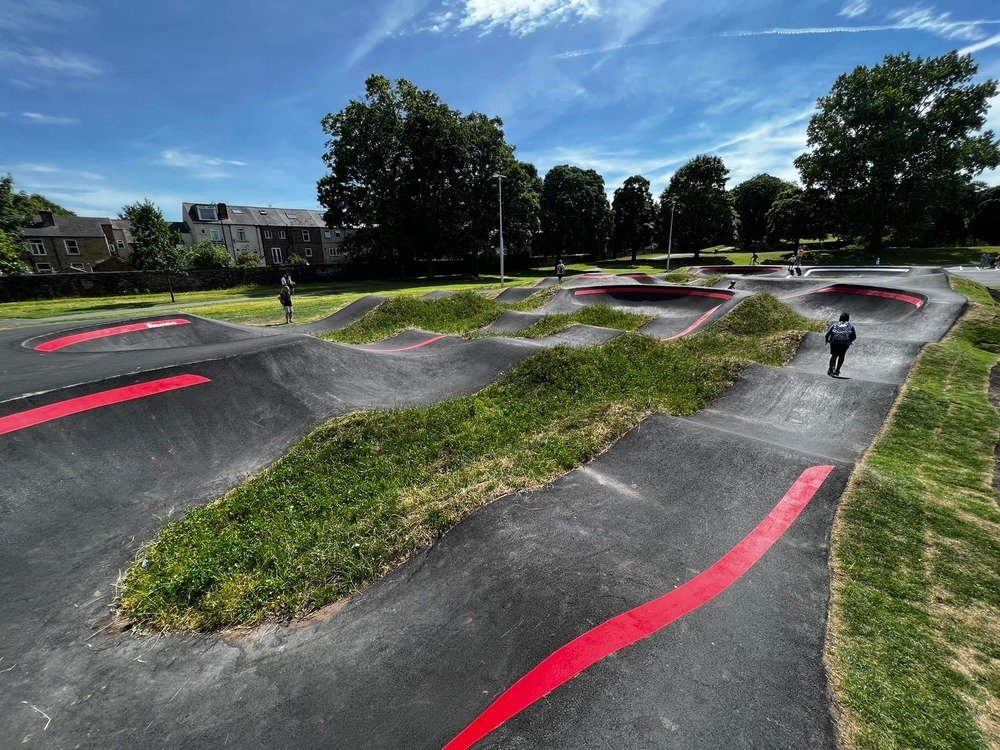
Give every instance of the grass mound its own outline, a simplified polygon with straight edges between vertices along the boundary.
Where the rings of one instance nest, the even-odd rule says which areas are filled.
[[[817,328],[770,296],[760,295],[747,300],[703,334],[665,343],[632,332],[594,350],[557,348],[536,353],[483,392],[430,407],[356,413],[331,422],[309,435],[273,466],[208,507],[191,510],[182,521],[170,524],[139,556],[147,566],[133,565],[124,577],[121,604],[128,618],[155,629],[208,629],[304,614],[375,580],[479,506],[503,494],[547,482],[598,454],[653,410],[689,415],[721,393],[748,362],[780,364],[792,354],[803,331]],[[456,303],[472,317],[489,308],[489,300],[460,300]],[[395,310],[386,318],[396,325],[435,327],[430,319],[408,320]],[[420,314],[448,300],[431,300],[412,308]]]
[[[1000,342],[1000,308],[980,286],[954,279],[955,288],[974,300],[974,307],[942,343],[929,345],[921,355],[887,428],[855,475],[854,483],[842,502],[833,544],[834,588],[829,656],[831,675],[844,718],[842,725],[848,745],[857,748],[994,748],[1000,733],[1000,533],[1000,510],[992,483],[1000,418],[986,395]]]

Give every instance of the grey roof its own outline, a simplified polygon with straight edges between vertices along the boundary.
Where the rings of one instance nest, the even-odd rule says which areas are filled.
[[[38,224],[29,225],[22,230],[22,237],[104,237],[103,224],[112,224],[112,220],[108,218],[98,217],[54,216],[54,226],[42,226]]]
[[[249,206],[226,204],[228,211],[228,218],[220,221],[209,221],[199,222],[197,218],[191,219],[191,208],[197,206],[214,206],[218,204],[184,202],[182,206],[184,218],[198,224],[223,224],[289,228],[328,228],[323,219],[323,212],[314,209]]]

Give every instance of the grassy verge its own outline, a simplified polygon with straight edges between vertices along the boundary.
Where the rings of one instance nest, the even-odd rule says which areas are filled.
[[[945,341],[925,348],[884,432],[858,470],[840,508],[833,550],[834,585],[828,656],[835,692],[842,711],[844,745],[857,748],[1000,748],[1000,512],[992,483],[1000,418],[987,398],[987,386],[1000,349],[1000,308],[980,286],[955,279],[956,289],[973,299],[974,306]]]
[[[334,421],[312,433],[273,466],[209,506],[190,511],[183,520],[168,525],[140,555],[147,566],[133,565],[124,577],[121,604],[126,617],[154,629],[208,629],[304,614],[374,581],[479,506],[503,494],[547,482],[598,454],[653,410],[689,415],[721,393],[749,361],[782,364],[793,351],[802,331],[817,328],[768,295],[756,295],[701,334],[665,343],[629,333],[600,348],[581,350],[558,348],[537,353],[480,393],[426,408],[360,412]]]

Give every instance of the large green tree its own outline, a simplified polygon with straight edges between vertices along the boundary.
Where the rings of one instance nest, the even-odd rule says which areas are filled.
[[[575,166],[559,165],[549,170],[544,179],[540,205],[541,229],[545,251],[558,257],[570,254],[589,254],[599,258],[603,257],[606,251],[612,223],[611,209],[608,202],[603,177],[594,170],[585,170]]]
[[[124,205],[118,218],[131,222],[133,244],[128,260],[131,265],[140,270],[174,270],[181,265],[184,252],[179,235],[166,221],[161,210],[149,199],[140,202]]]
[[[793,187],[791,183],[769,174],[761,173],[735,186],[732,191],[734,204],[738,219],[738,236],[741,244],[746,250],[756,247],[764,242],[768,233],[767,215],[779,194],[788,188]]]
[[[329,171],[318,183],[318,200],[326,209],[326,221],[332,225],[347,225],[356,229],[345,242],[344,249],[351,255],[387,261],[402,271],[414,268],[415,263],[441,258],[478,258],[497,244],[499,198],[496,174],[503,175],[504,239],[514,253],[526,253],[531,236],[537,231],[539,186],[536,173],[514,157],[514,148],[505,141],[501,120],[478,113],[464,114],[447,106],[434,92],[420,89],[407,80],[391,81],[375,74],[367,79],[365,97],[322,119],[323,130],[329,136],[324,161]]]
[[[886,56],[882,63],[869,68],[862,66],[837,78],[829,94],[818,100],[819,111],[812,117],[807,132],[810,151],[795,159],[805,186],[822,190],[832,202],[834,219],[841,234],[862,237],[871,249],[881,249],[887,233],[901,239],[926,234],[940,213],[955,202],[956,197],[980,171],[1000,165],[1000,148],[991,131],[982,132],[991,97],[997,96],[997,81],[972,82],[979,69],[970,56],[953,52],[940,57],[924,58],[903,54]]]
[[[710,246],[732,242],[734,237],[736,220],[733,197],[726,189],[728,170],[720,156],[698,155],[679,168],[660,197],[658,229],[660,245],[665,248],[668,243],[672,207],[676,206],[676,214],[674,218],[673,243],[678,251],[694,253],[695,261],[699,256],[700,250]]]
[[[29,194],[23,191],[16,191],[13,177],[8,174],[0,178],[0,274],[9,275],[16,275],[29,272],[31,268],[24,260],[25,248],[21,238],[21,230],[33,221],[38,211],[49,210],[55,214],[72,215],[72,213],[39,194]]]
[[[635,265],[638,250],[649,245],[653,238],[655,218],[655,209],[649,181],[641,176],[635,175],[626,179],[623,185],[615,191],[612,203],[613,218],[612,247],[616,253],[627,249],[631,251],[631,261]]]
[[[820,196],[814,192],[804,190],[791,184],[778,195],[766,215],[767,239],[772,243],[783,241],[797,245],[802,238],[813,238],[825,236],[826,230],[824,207]]]

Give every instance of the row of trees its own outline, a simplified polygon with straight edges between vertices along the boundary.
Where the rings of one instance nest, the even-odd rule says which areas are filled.
[[[671,214],[675,216],[673,242],[680,252],[736,241],[748,248],[830,234],[861,241],[876,251],[887,240],[899,244],[955,241],[970,236],[990,242],[1000,241],[998,193],[973,180],[983,170],[1000,166],[1000,146],[991,131],[983,131],[990,101],[998,92],[996,80],[973,82],[978,70],[971,57],[952,53],[934,59],[889,54],[879,66],[859,67],[837,79],[829,94],[821,98],[807,131],[809,151],[795,159],[802,187],[763,173],[727,190],[728,170],[719,156],[699,155],[677,170],[657,201],[643,176],[630,176],[608,202],[603,178],[597,172],[568,165],[555,166],[541,180],[533,166],[518,160],[504,137],[501,120],[476,113],[465,115],[446,106],[433,92],[421,90],[408,81],[372,76],[367,80],[365,98],[322,120],[329,139],[324,159],[329,171],[317,184],[329,223],[359,227],[345,248],[349,253],[410,265],[434,258],[480,257],[497,247],[498,175],[503,175],[504,232],[511,255],[588,253],[600,257],[669,243]]]

